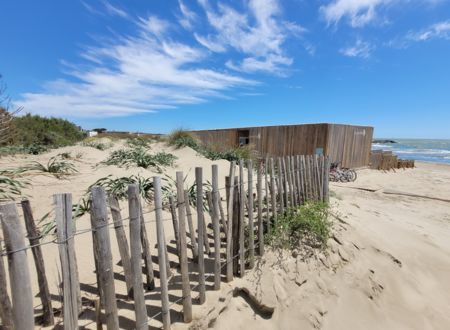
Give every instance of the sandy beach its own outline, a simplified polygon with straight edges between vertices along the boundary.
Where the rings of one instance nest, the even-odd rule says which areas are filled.
[[[171,306],[173,329],[231,329],[392,329],[447,329],[450,325],[450,285],[448,281],[450,271],[450,166],[430,163],[418,163],[416,168],[387,173],[368,169],[359,170],[357,182],[345,184],[331,184],[333,216],[333,235],[325,251],[316,251],[312,257],[305,259],[302,254],[267,250],[265,256],[256,263],[256,267],[243,278],[222,284],[220,291],[207,291],[205,305],[194,303],[198,292],[192,290],[194,321],[187,325],[182,323],[180,302]],[[43,155],[0,159],[0,167],[19,166],[31,160],[47,161],[49,157],[62,152],[83,153],[83,157],[74,163],[80,172],[62,180],[42,175],[29,177],[30,185],[25,192],[31,202],[35,218],[39,219],[52,209],[52,194],[71,191],[75,203],[84,194],[88,186],[100,178],[109,175],[118,176],[136,174],[151,176],[158,173],[147,170],[134,168],[126,169],[113,166],[95,166],[109,155],[110,151],[122,147],[117,141],[113,148],[104,151],[78,146],[62,148]],[[198,155],[191,149],[170,150],[160,142],[152,145],[152,151],[167,150],[179,157],[174,168],[167,168],[166,174],[171,177],[181,170],[188,174],[187,182],[193,182],[194,166],[203,166],[206,179],[211,177],[211,164],[218,164],[220,178],[228,174],[229,164],[226,160],[213,162]],[[95,297],[96,277],[94,271],[91,234],[76,236],[75,243],[83,297],[91,300]],[[114,267],[117,274],[115,283],[117,295],[121,328],[132,328],[134,316],[132,301],[125,300],[126,291],[116,242],[111,230]],[[54,307],[59,307],[58,276],[59,258],[56,244],[50,244],[43,247],[50,289],[54,297]],[[157,290],[146,293],[148,315],[152,316],[160,311],[158,298],[159,290],[156,281]],[[172,266],[170,302],[178,301],[181,296],[178,270]],[[95,328],[93,307],[86,306],[86,311],[79,317],[88,328]],[[33,282],[33,293],[37,294],[38,288],[32,257],[30,252],[28,256]],[[146,227],[152,244],[152,253],[156,255],[154,245],[156,234],[155,226],[151,223]],[[85,215],[77,221],[77,230],[90,227],[89,216]],[[174,236],[170,221],[165,221],[165,230],[170,242]],[[157,328],[161,326],[160,316],[148,323]],[[196,284],[196,269],[192,268],[191,286]],[[123,217],[127,216],[128,211],[126,203],[121,203]],[[39,298],[35,296],[36,311],[39,311]],[[211,276],[207,281],[207,290],[213,284]],[[177,260],[176,255],[170,254],[174,266]],[[164,210],[164,218],[170,218],[170,213]],[[150,219],[155,215],[149,212],[145,219]],[[403,194],[421,195],[412,197]]]

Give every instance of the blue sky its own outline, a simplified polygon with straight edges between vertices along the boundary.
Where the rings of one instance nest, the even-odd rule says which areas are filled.
[[[2,0],[0,4],[0,72],[15,105],[24,107],[26,112],[67,118],[86,128],[105,127],[109,129],[154,132],[167,132],[177,127],[196,129],[321,122],[373,125],[377,137],[450,138],[450,0],[335,0],[320,1],[292,0],[240,0],[228,1],[188,0],[146,1],[78,0],[66,1]]]

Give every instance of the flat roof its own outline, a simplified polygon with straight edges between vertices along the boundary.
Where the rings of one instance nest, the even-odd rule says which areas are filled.
[[[239,130],[257,128],[264,128],[281,127],[285,127],[306,126],[313,126],[324,125],[343,126],[347,126],[365,128],[374,128],[371,126],[356,125],[348,124],[326,123],[310,123],[306,124],[298,124],[278,125],[256,126],[239,127],[223,128],[206,129],[196,130],[192,130],[192,132],[218,131],[225,130]]]

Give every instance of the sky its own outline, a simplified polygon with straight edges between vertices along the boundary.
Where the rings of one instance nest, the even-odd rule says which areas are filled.
[[[239,0],[227,1],[187,0],[71,0],[65,1],[43,0],[1,0],[0,5],[0,74],[14,105],[25,109],[21,112],[66,118],[87,129],[102,127],[112,130],[166,133],[176,128],[199,129],[327,122],[375,126],[375,137],[422,138],[450,138],[450,0]]]

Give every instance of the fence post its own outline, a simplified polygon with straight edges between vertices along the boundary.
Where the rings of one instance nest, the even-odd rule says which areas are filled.
[[[76,329],[78,326],[78,293],[80,289],[78,281],[77,271],[75,257],[73,233],[72,212],[72,196],[69,192],[68,194],[60,194],[54,195],[55,209],[55,216],[57,231],[57,235],[58,245],[61,262],[63,281],[64,306],[63,310],[64,316],[64,327],[67,329]]]
[[[228,228],[226,239],[226,278],[227,282],[231,282],[233,279],[233,258],[232,254],[233,248],[232,243],[233,219],[234,197],[234,187],[235,167],[236,165],[234,160],[230,164],[229,187],[228,197],[227,199],[228,203],[227,207],[228,211],[228,222],[227,224]]]
[[[140,197],[139,199],[140,223],[141,227],[141,231],[140,233],[141,237],[142,247],[144,258],[145,270],[146,274],[147,284],[146,289],[151,290],[155,289],[154,275],[152,258],[150,244],[147,233],[143,214],[142,201]]]
[[[54,317],[50,294],[48,285],[43,257],[41,247],[39,246],[40,240],[40,234],[36,227],[31,208],[29,200],[23,200],[21,203],[28,237],[32,251],[38,279],[39,289],[39,294],[42,305],[43,315],[42,322],[44,326],[54,325]]]
[[[271,192],[271,201],[272,211],[273,221],[275,222],[277,218],[277,200],[275,190],[275,177],[274,162],[273,158],[270,158],[270,172]],[[271,227],[270,220],[269,218],[268,225],[268,230],[269,234],[271,231]]]
[[[253,270],[254,264],[254,257],[255,253],[254,240],[254,219],[253,214],[254,210],[253,183],[253,164],[252,160],[249,160],[247,165],[248,171],[248,210],[249,232],[249,268]]]
[[[3,251],[0,244],[0,318],[2,322],[3,328],[6,330],[12,330],[14,327],[13,323],[12,308],[10,299],[8,295],[7,288],[7,284],[5,268],[4,264],[3,255],[2,257]],[[2,218],[2,216],[0,213],[0,222]]]
[[[106,199],[106,195],[103,187],[95,186],[91,190],[92,200],[91,213],[94,226],[92,227],[97,243],[94,247],[98,256],[99,278],[100,282],[98,283],[104,298],[104,304],[107,328],[110,329],[119,329],[117,306],[116,302],[113,269],[109,232]]]
[[[199,303],[202,304],[205,302],[205,279],[204,250],[205,228],[204,223],[203,200],[203,173],[201,167],[195,167],[196,191],[196,205],[197,217],[198,235],[199,239],[198,244],[198,254],[199,252],[198,261],[198,267],[199,271],[198,275],[199,291]]]
[[[212,221],[213,225],[214,245],[214,290],[220,290],[221,275],[220,252],[220,247],[221,243],[220,238],[219,212],[219,201],[220,203],[218,192],[218,166],[214,164],[212,167]]]
[[[131,265],[133,280],[133,289],[134,307],[136,318],[136,329],[141,330],[148,329],[147,322],[147,312],[144,297],[144,290],[142,280],[142,269],[141,260],[142,256],[141,251],[141,230],[142,228],[141,223],[139,187],[135,184],[128,185],[128,195],[129,211],[130,241]]]
[[[167,269],[166,256],[166,243],[163,224],[162,215],[162,202],[161,181],[160,177],[153,177],[155,213],[157,232],[158,255],[158,259],[160,275],[161,297],[162,311],[163,329],[167,330],[170,329],[171,320],[170,319],[170,315],[168,293]]]
[[[257,207],[258,229],[258,244],[259,255],[262,256],[264,252],[263,231],[263,226],[262,207],[263,209],[262,200],[262,166],[263,166],[262,162],[260,162],[258,167],[257,174]]]
[[[268,170],[269,162],[267,157],[266,156],[264,167],[264,190],[265,194],[266,210],[266,223],[267,229],[269,228],[270,218],[270,212],[269,191],[268,174]],[[264,234],[264,224],[263,226],[263,236]]]
[[[240,265],[239,270],[240,277],[243,277],[245,272],[245,231],[244,233],[245,226],[244,222],[245,210],[245,201],[246,197],[244,181],[244,162],[241,158],[239,165],[239,188],[240,192],[239,207],[239,262]]]
[[[312,196],[311,178],[310,161],[310,156],[306,155],[304,158],[305,165],[306,183],[306,190],[307,200],[309,200],[313,199]]]
[[[180,257],[180,250],[179,231],[178,221],[177,219],[176,204],[175,200],[173,196],[169,196],[169,202],[172,220],[173,227],[175,240],[176,242],[176,246],[178,257],[179,259]]]
[[[278,157],[278,192],[280,200],[280,214],[283,215],[284,213],[284,202],[285,204],[284,197],[284,192],[283,179],[283,175],[282,158],[280,157]]]
[[[324,178],[324,188],[323,186],[324,192],[324,202],[329,203],[329,181],[330,163],[330,158],[327,156],[325,159],[325,164],[324,169],[325,173]]]
[[[190,283],[189,278],[187,258],[186,235],[186,228],[185,224],[186,218],[186,208],[185,203],[188,204],[188,201],[184,198],[185,196],[183,186],[184,183],[183,172],[176,172],[177,199],[178,207],[179,222],[180,242],[180,253],[181,265],[180,263],[182,282],[183,315],[184,322],[188,323],[192,321],[192,303]]]
[[[299,204],[300,206],[303,202],[304,195],[303,184],[303,176],[301,164],[300,157],[298,154],[295,158],[297,170],[298,191]]]
[[[112,218],[113,220],[115,233],[117,241],[122,264],[123,270],[124,268],[124,273],[128,297],[133,298],[133,281],[132,277],[130,256],[127,238],[123,226],[123,222],[120,210],[119,202],[116,196],[110,196],[108,197]]]
[[[187,190],[184,190],[184,196],[185,206],[186,216],[188,224],[188,228],[190,233],[191,246],[194,263],[198,261],[198,241],[196,237],[196,233],[194,228],[192,219],[192,215],[189,203],[189,196]]]
[[[226,236],[228,232],[227,220],[226,219],[222,204],[219,190],[217,190],[218,208],[219,208],[220,216],[220,222],[222,223],[223,231],[225,235]]]
[[[0,213],[2,216],[2,226],[6,249],[8,256],[9,275],[12,299],[12,312],[14,329],[21,330],[25,330],[34,329],[34,321],[33,300],[30,276],[27,260],[27,256],[23,231],[20,226],[19,217],[16,206],[14,203],[0,205]],[[75,300],[75,310],[77,310],[76,298]]]

